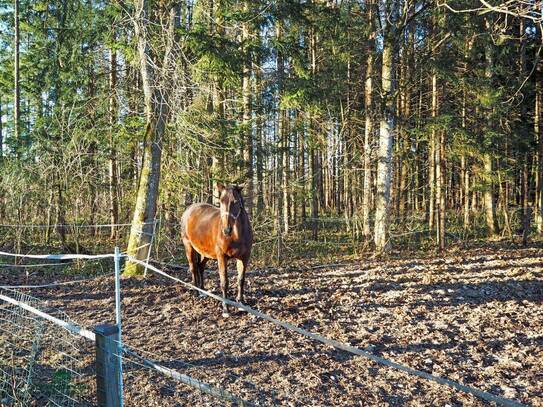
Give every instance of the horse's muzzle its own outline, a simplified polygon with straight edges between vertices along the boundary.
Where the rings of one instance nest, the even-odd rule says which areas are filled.
[[[232,231],[232,227],[230,226],[226,227],[223,230],[224,235],[229,236],[231,235]]]

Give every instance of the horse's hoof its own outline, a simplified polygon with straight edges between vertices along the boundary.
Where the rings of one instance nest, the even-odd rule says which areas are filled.
[[[223,312],[222,315],[223,318],[227,318],[231,316],[230,315],[228,312]]]

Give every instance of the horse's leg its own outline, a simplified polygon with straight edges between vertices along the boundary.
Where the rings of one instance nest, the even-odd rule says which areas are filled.
[[[238,259],[237,262],[237,280],[238,288],[236,300],[238,302],[243,302],[244,298],[244,290],[245,274],[247,269],[248,263],[248,258],[243,258],[245,259]]]
[[[227,260],[224,255],[221,254],[217,256],[217,258],[220,280],[221,289],[223,298],[227,298],[228,287],[227,264]],[[227,304],[224,301],[222,305],[223,311],[223,317],[227,317],[229,316]]]
[[[182,239],[185,247],[186,255],[189,265],[189,270],[192,275],[192,284],[196,286],[198,285],[199,276],[198,265],[198,253],[194,249],[191,244],[187,239]]]
[[[205,280],[204,275],[205,267],[209,259],[205,257],[202,256],[202,257],[199,264],[199,278],[200,276],[199,284],[199,288],[204,289],[205,289],[204,284]]]

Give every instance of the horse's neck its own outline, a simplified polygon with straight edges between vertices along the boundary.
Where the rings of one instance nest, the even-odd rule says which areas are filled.
[[[241,212],[235,222],[236,227],[239,229],[243,229],[246,224],[247,226],[248,222],[248,215],[244,207],[241,210]]]

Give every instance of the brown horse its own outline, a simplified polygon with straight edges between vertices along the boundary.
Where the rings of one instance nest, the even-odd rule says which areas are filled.
[[[228,285],[227,266],[227,261],[234,257],[237,261],[238,282],[237,301],[242,303],[243,297],[245,275],[250,257],[253,240],[253,235],[248,215],[245,209],[240,186],[234,186],[226,187],[219,183],[217,187],[220,197],[220,208],[204,203],[193,204],[187,208],[182,217],[182,237],[194,286],[204,289],[204,268],[209,259],[217,259],[221,288],[223,297],[227,298]],[[223,315],[228,316],[227,306],[223,302]]]

